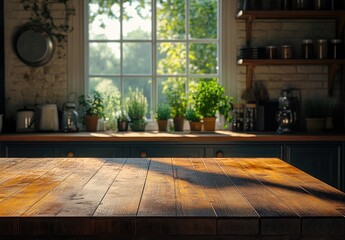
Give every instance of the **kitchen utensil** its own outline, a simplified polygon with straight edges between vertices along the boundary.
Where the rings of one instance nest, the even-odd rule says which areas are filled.
[[[34,132],[35,130],[35,111],[31,109],[24,108],[17,111],[16,116],[16,131],[19,132]]]
[[[62,127],[64,132],[77,132],[79,131],[78,124],[78,114],[76,110],[76,104],[73,102],[68,102],[64,104],[64,108],[62,120]]]
[[[58,131],[59,129],[59,125],[58,112],[56,104],[44,104],[39,107],[40,116],[39,117],[39,130],[42,131]]]

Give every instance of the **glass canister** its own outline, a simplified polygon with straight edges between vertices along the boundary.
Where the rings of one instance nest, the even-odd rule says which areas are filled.
[[[342,40],[340,39],[332,39],[330,42],[329,57],[332,59],[341,59],[343,56],[343,49]]]
[[[325,10],[330,8],[330,0],[314,0],[314,9],[317,10]]]
[[[309,39],[305,39],[301,41],[303,42],[302,43],[301,54],[303,59],[310,59],[314,58],[314,44],[313,40]]]
[[[66,102],[64,106],[62,126],[63,128],[63,132],[77,132],[79,131],[78,124],[78,114],[76,110],[76,104],[73,102]]]
[[[266,49],[266,58],[269,59],[273,59],[277,58],[277,47],[275,46],[267,46]]]
[[[317,47],[316,52],[318,60],[319,59],[326,59],[328,56],[328,41],[325,39],[318,39],[317,42]]]
[[[256,104],[246,104],[245,109],[245,131],[254,131],[256,128]]]
[[[235,131],[243,131],[244,129],[244,105],[239,103],[238,104],[234,104],[233,114],[232,125],[232,130]]]
[[[294,9],[301,10],[308,10],[312,9],[313,4],[313,0],[294,0],[293,6],[294,4]]]
[[[291,59],[292,57],[292,46],[290,45],[282,45],[281,48],[281,58],[284,59]]]

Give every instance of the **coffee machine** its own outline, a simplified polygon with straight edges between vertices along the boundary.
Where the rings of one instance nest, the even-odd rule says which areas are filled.
[[[301,93],[299,89],[291,88],[284,88],[281,92],[279,99],[279,109],[277,113],[276,117],[278,124],[277,134],[278,133],[282,134],[284,133],[288,133],[292,131],[297,129],[298,125],[299,117],[300,101],[301,97]]]

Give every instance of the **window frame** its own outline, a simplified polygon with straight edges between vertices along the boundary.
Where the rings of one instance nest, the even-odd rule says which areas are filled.
[[[236,60],[238,36],[238,25],[235,17],[237,9],[237,1],[219,0],[219,7],[221,16],[218,25],[219,36],[221,49],[219,55],[219,65],[221,65],[221,70],[219,78],[220,83],[224,86],[227,94],[235,97],[241,91],[237,89],[237,81],[243,81],[238,74],[238,68]],[[69,34],[68,38],[67,79],[67,89],[68,93],[75,93],[79,95],[87,93],[85,70],[87,66],[85,61],[88,54],[85,50],[85,38],[86,30],[85,26],[89,23],[84,19],[87,19],[87,6],[88,0],[70,0],[76,10],[76,15],[71,17],[71,25],[73,29]],[[152,94],[157,95],[154,91]],[[223,126],[220,123],[219,126]]]

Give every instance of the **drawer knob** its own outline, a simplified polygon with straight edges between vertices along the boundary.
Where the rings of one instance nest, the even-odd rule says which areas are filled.
[[[73,158],[74,157],[74,153],[72,152],[68,152],[67,155],[68,158]]]
[[[140,157],[142,158],[146,158],[148,156],[147,152],[143,151],[141,152],[140,153]]]
[[[224,156],[224,155],[222,151],[217,151],[216,153],[216,157],[219,158],[225,157]]]

